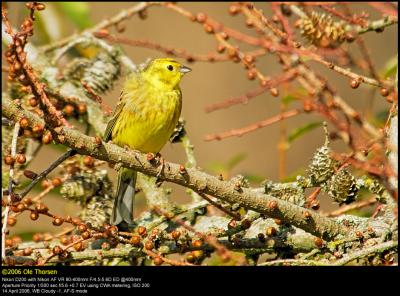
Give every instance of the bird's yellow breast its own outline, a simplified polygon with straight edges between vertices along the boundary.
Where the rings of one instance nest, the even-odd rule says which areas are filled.
[[[168,141],[178,121],[181,111],[182,104],[181,91],[178,89],[170,91],[158,91],[148,88],[137,93],[137,91],[124,95],[123,100],[126,100],[125,105],[113,129],[112,136],[113,142],[121,146],[127,145],[132,149],[138,150],[145,153],[150,152],[155,153],[159,152]]]

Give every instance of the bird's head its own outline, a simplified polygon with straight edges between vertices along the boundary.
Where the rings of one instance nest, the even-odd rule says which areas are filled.
[[[158,88],[162,89],[171,90],[177,88],[181,79],[183,75],[191,71],[191,69],[170,58],[159,58],[151,61],[143,70],[143,78]]]

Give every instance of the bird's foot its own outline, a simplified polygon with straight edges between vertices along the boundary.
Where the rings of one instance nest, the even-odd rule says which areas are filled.
[[[146,156],[147,160],[147,161],[152,162],[155,160],[155,156],[154,153],[149,152],[149,154],[148,152]]]
[[[161,185],[163,181],[162,182],[161,177],[163,173],[165,166],[165,162],[164,158],[162,158],[160,154],[157,154],[156,156],[158,159],[158,163],[160,164],[160,168],[156,176],[156,185],[159,186]]]

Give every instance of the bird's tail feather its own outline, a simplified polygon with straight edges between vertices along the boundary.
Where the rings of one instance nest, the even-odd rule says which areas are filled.
[[[134,215],[134,204],[135,188],[137,176],[137,172],[131,169],[121,168],[118,175],[117,190],[116,197],[114,202],[114,206],[110,221],[112,225],[118,225],[125,222],[129,225],[134,224],[133,213]]]

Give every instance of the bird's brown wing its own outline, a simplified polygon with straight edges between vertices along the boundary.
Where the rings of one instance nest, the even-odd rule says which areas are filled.
[[[125,105],[125,101],[122,99],[122,95],[124,94],[121,93],[119,102],[116,107],[112,116],[112,117],[108,123],[103,137],[103,140],[106,142],[110,140],[111,140],[112,132],[116,122],[118,120],[119,116]]]

